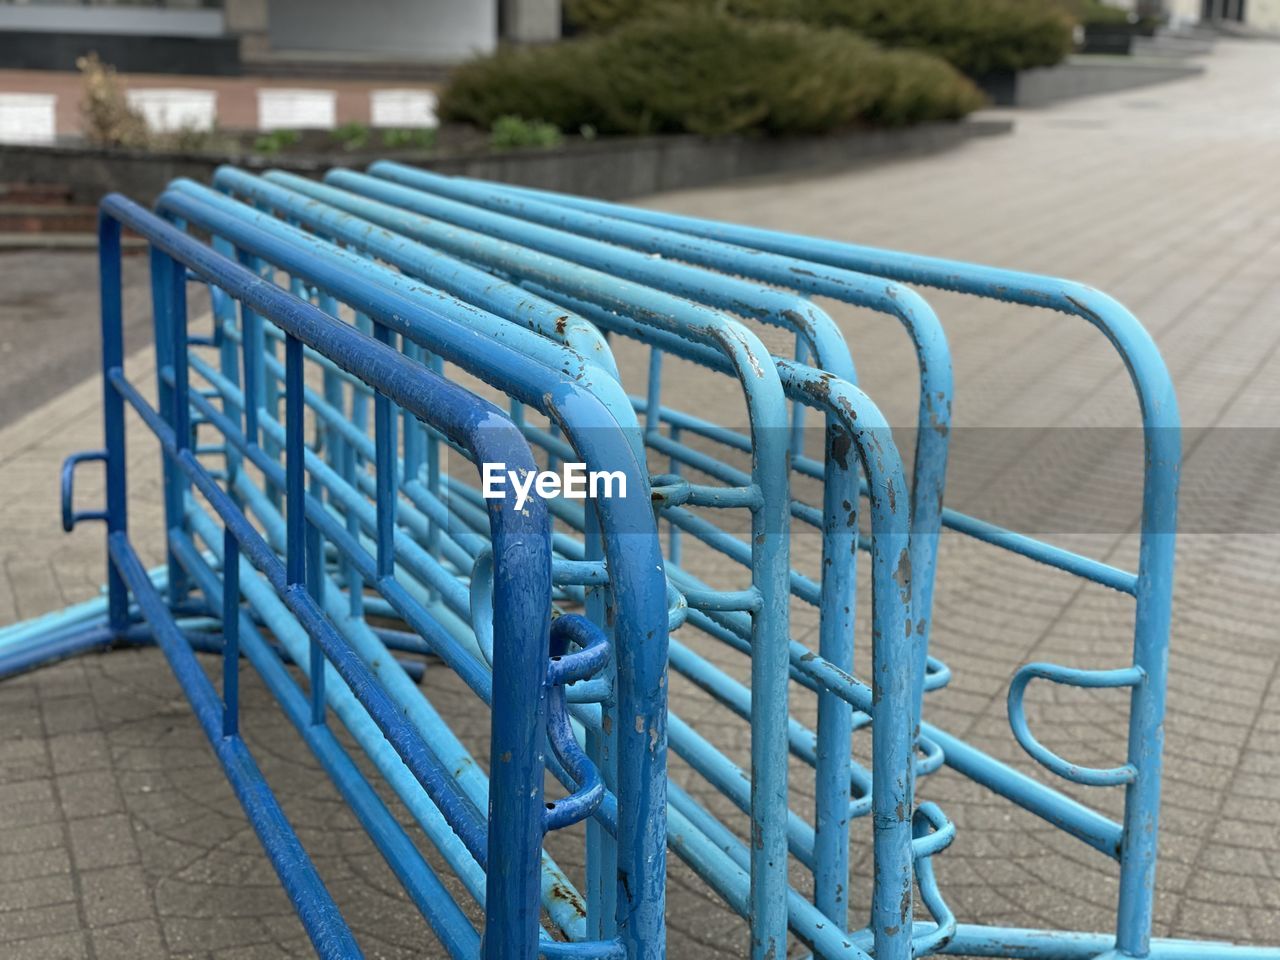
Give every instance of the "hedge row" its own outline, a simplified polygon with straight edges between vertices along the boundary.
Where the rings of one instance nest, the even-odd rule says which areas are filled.
[[[677,9],[717,10],[750,20],[793,20],[817,27],[838,27],[852,30],[889,47],[919,49],[940,56],[972,77],[1000,70],[1018,70],[1055,64],[1071,52],[1073,20],[1055,0],[565,0],[566,17],[580,30],[605,33],[635,19],[669,15]]]
[[[439,109],[445,119],[491,126],[499,117],[512,116],[548,121],[571,133],[587,125],[606,135],[682,132],[716,135],[758,130],[773,134],[819,133],[863,124],[898,125],[958,118],[983,105],[983,97],[969,80],[941,60],[920,52],[885,50],[844,29],[819,29],[799,23],[739,20],[685,5],[660,17],[626,21],[615,29],[546,47],[506,50],[459,68],[442,97]]]

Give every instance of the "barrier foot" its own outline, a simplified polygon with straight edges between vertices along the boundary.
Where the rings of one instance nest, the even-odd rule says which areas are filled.
[[[959,924],[955,936],[941,953],[952,955],[1001,958],[1012,960],[1280,960],[1280,947],[1239,945],[1224,942],[1152,938],[1148,954],[1140,958],[1115,950],[1115,935],[1103,934],[999,927],[971,924]]]

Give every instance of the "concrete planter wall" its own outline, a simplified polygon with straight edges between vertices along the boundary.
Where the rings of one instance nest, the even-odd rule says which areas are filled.
[[[447,174],[471,176],[610,199],[620,199],[660,191],[704,186],[735,178],[847,166],[865,160],[945,149],[976,137],[1010,133],[1013,123],[1001,120],[970,120],[894,130],[868,130],[824,137],[775,139],[741,137],[714,139],[686,136],[605,139],[592,142],[573,142],[553,150],[526,150],[506,152],[396,153],[393,157]],[[207,181],[218,166],[228,162],[250,170],[277,168],[315,177],[334,166],[363,167],[388,152],[318,154],[309,156],[284,155],[275,157],[192,154],[135,153],[65,146],[6,146],[0,153],[0,182],[70,184],[74,203],[95,204],[107,192],[118,191],[149,204],[175,176]]]
[[[1203,67],[1178,58],[1080,55],[1054,67],[992,74],[979,80],[979,85],[996,106],[1036,107],[1078,97],[1109,93],[1198,75],[1203,72]]]

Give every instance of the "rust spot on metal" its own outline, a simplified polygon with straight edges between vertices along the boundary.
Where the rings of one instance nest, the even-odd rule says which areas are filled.
[[[569,906],[580,918],[585,919],[587,915],[585,905],[577,893],[561,881],[557,880],[551,887],[549,893],[549,898],[553,901],[561,902]]]
[[[845,470],[849,469],[848,455],[852,447],[852,439],[845,430],[833,430],[831,442],[831,457]]]

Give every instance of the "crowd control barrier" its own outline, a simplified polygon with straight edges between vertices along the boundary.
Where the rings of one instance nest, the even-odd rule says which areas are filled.
[[[63,477],[64,526],[104,520],[109,534],[107,598],[0,631],[0,675],[87,650],[154,641],[164,650],[321,956],[359,956],[359,948],[238,736],[238,662],[250,662],[377,844],[435,935],[423,954],[494,958],[664,958],[667,854],[677,856],[749,926],[749,955],[896,960],[940,954],[1021,958],[1280,958],[1280,950],[1151,937],[1180,441],[1176,400],[1162,360],[1140,323],[1105,294],[1065,281],[703,220],[375,162],[366,173],[335,169],[321,179],[220,168],[210,185],[174,180],[150,213],[115,195],[102,203],[104,449],[70,456]],[[1069,314],[1097,326],[1121,355],[1139,398],[1145,437],[1144,515],[1138,571],[1123,570],[944,506],[954,384],[944,326],[916,287],[935,287]],[[1125,790],[1118,822],[930,722],[930,697],[952,674],[929,649],[939,538],[962,535],[1134,597],[1132,663],[1118,670],[1018,664],[1007,694],[1012,736],[1037,763],[1075,786]],[[946,765],[1120,863],[1115,929],[1097,932],[992,927],[955,914],[946,901],[945,852],[957,835],[945,801],[920,802],[917,783]],[[1106,769],[1079,766],[1043,745],[1028,724],[1022,696],[1032,680],[1130,691],[1126,762]],[[889,423],[857,384],[858,354],[815,296],[870,309],[903,329],[918,362],[917,405],[908,475]],[[120,327],[120,226],[149,241],[159,398],[153,407],[124,375]],[[126,404],[159,440],[164,462],[165,564],[147,572],[129,540],[124,449]],[[492,713],[485,770],[415,682],[429,662],[452,670]],[[621,484],[577,496],[488,488],[493,463],[513,478],[581,468]],[[413,817],[416,832],[400,826],[329,729],[335,716]],[[72,486],[79,464],[106,462],[106,509],[77,510]],[[187,286],[209,286],[212,334],[188,330]],[[462,884],[456,900],[419,849],[424,838]],[[222,656],[221,692],[205,678],[194,653]],[[821,422],[821,450],[805,446],[807,417]],[[583,847],[568,870],[553,855],[573,842]]]

